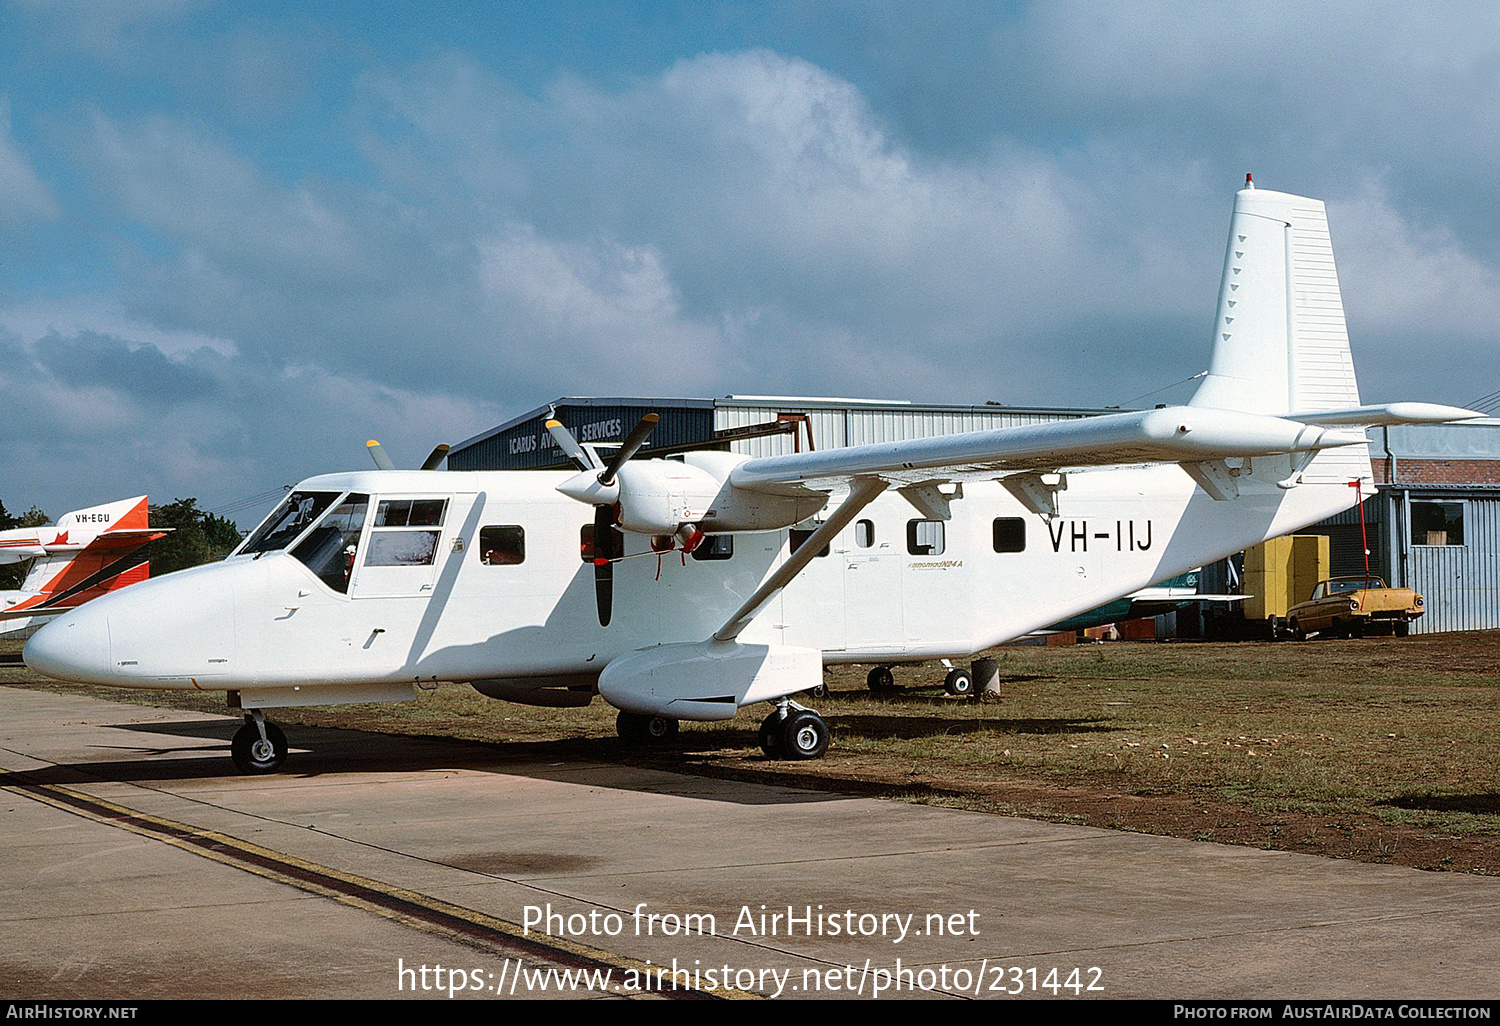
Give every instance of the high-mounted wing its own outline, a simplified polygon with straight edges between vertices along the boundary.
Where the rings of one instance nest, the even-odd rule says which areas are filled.
[[[776,494],[796,494],[809,490],[828,492],[858,477],[873,477],[899,487],[931,482],[989,479],[1008,474],[1036,473],[1131,464],[1176,462],[1187,466],[1231,458],[1303,453],[1367,442],[1361,427],[1368,424],[1415,423],[1468,419],[1482,415],[1457,408],[1411,403],[1286,417],[1195,407],[1176,407],[893,442],[752,459],[733,469],[729,482],[736,487]]]

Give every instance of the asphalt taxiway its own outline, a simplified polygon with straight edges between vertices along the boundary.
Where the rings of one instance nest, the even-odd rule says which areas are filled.
[[[1500,989],[1500,881],[1053,824],[559,758],[502,758],[484,745],[288,727],[293,755],[281,775],[242,778],[228,762],[232,719],[0,686],[0,998],[228,998],[669,997],[1082,997],[1184,999],[1492,999]]]

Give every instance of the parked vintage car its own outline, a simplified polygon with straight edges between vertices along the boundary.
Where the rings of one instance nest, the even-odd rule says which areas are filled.
[[[1291,607],[1287,613],[1286,630],[1295,638],[1302,639],[1311,634],[1360,637],[1368,633],[1389,632],[1399,636],[1407,636],[1411,622],[1424,614],[1423,597],[1408,588],[1390,588],[1378,577],[1360,575],[1332,578],[1318,583],[1309,600]]]

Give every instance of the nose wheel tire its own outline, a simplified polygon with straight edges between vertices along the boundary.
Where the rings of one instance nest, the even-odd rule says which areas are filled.
[[[265,723],[265,739],[261,739],[260,732],[254,723],[248,721],[235,734],[231,743],[231,758],[237,769],[246,774],[267,774],[277,772],[285,763],[288,752],[288,743],[282,730],[270,722]]]
[[[889,691],[895,685],[893,673],[889,667],[879,666],[871,669],[867,675],[867,685],[870,691],[875,692]]]
[[[621,739],[631,743],[642,744],[660,744],[665,743],[676,737],[679,731],[679,721],[675,719],[631,713],[622,710],[617,717],[617,733]]]

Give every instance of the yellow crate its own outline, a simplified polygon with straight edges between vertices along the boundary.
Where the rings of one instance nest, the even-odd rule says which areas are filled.
[[[1245,550],[1243,591],[1250,596],[1243,604],[1246,619],[1262,620],[1272,616],[1285,617],[1290,607],[1307,599],[1318,582],[1328,576],[1329,560],[1329,538],[1322,535],[1290,535],[1272,539]]]
[[[1291,537],[1293,542],[1292,575],[1292,604],[1309,600],[1317,583],[1331,576],[1330,539],[1325,535],[1300,535]]]

